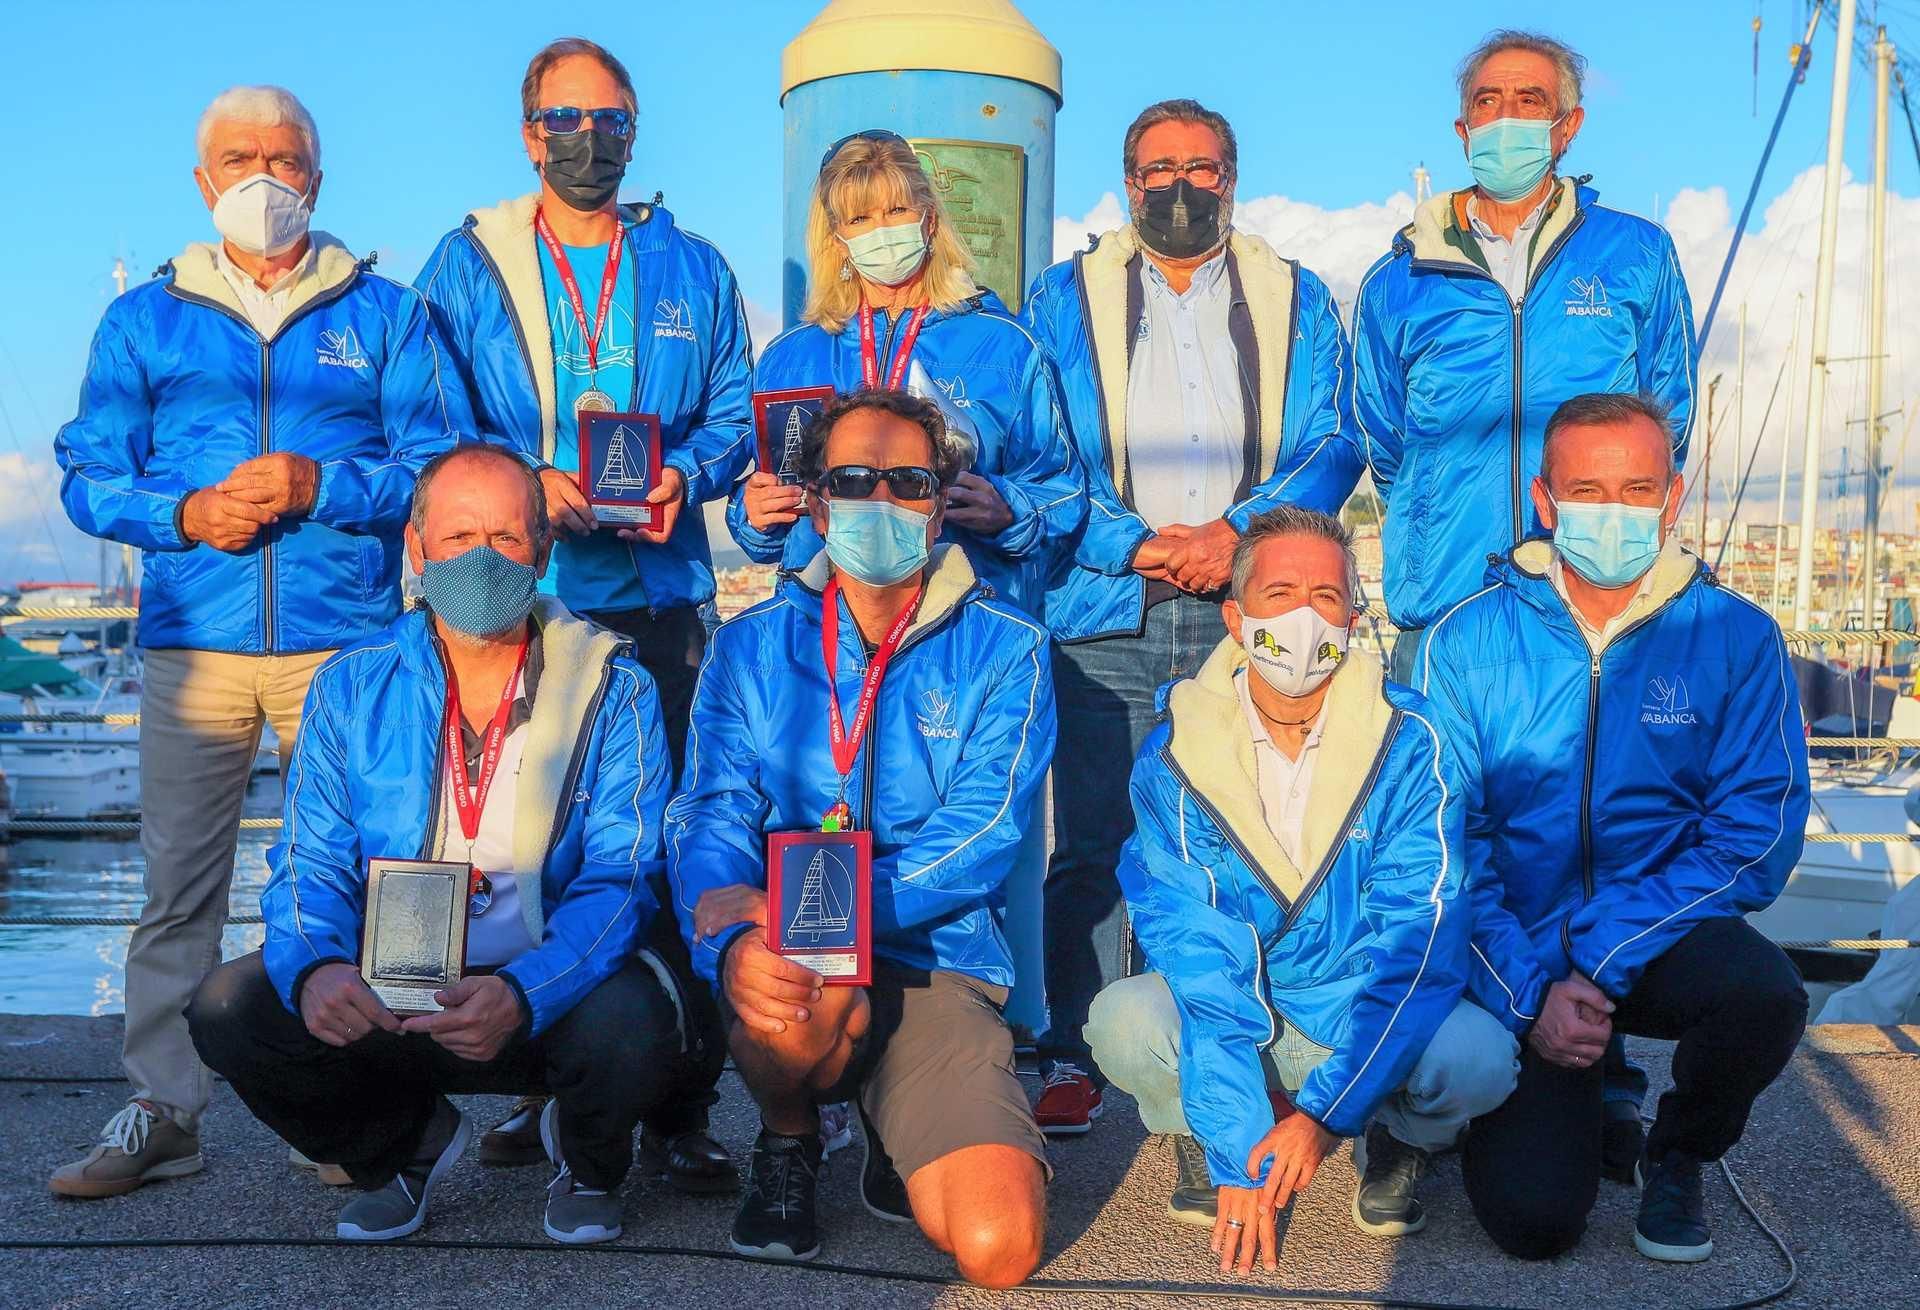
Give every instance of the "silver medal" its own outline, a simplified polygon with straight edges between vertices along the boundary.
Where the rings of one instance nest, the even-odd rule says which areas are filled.
[[[576,415],[592,412],[615,412],[616,406],[613,397],[596,388],[590,388],[577,398],[574,405]]]

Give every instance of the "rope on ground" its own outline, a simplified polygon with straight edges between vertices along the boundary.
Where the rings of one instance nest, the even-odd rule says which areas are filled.
[[[0,824],[0,831],[9,831],[13,835],[81,836],[98,835],[134,835],[140,831],[142,821],[136,816],[120,819],[55,819],[15,818],[9,826]],[[241,830],[280,830],[284,821],[278,817],[244,817],[238,821]]]

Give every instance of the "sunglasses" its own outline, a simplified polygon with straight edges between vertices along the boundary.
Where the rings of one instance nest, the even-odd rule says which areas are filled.
[[[826,151],[821,160],[820,171],[824,172],[828,165],[844,146],[855,140],[863,140],[875,142],[897,142],[903,145],[907,145],[905,138],[893,131],[882,129],[870,129],[849,134],[835,141]]]
[[[592,129],[617,139],[625,139],[633,135],[634,113],[623,108],[582,109],[569,106],[540,108],[527,116],[527,122],[539,122],[549,135],[566,136],[582,131],[586,120],[591,120]]]
[[[1143,165],[1136,170],[1133,176],[1136,183],[1146,190],[1159,190],[1173,185],[1184,176],[1194,187],[1204,190],[1211,190],[1220,185],[1229,172],[1223,161],[1211,159],[1198,159],[1185,162],[1166,160],[1156,161]]]
[[[885,481],[895,497],[902,500],[920,501],[933,499],[939,488],[939,479],[932,469],[921,466],[902,466],[883,469],[856,464],[834,466],[826,471],[819,484],[832,497],[846,499],[866,499],[872,496],[881,482]]]

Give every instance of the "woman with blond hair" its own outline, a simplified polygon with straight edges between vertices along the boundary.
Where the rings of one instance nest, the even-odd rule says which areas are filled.
[[[980,579],[1030,614],[1038,615],[1051,563],[1071,542],[1085,515],[1084,479],[1065,439],[1056,381],[1044,352],[992,292],[974,285],[972,260],[912,147],[896,133],[876,129],[843,138],[826,152],[814,191],[808,220],[809,290],[803,321],[768,345],[755,369],[755,394],[824,386],[843,393],[877,385],[903,390],[916,382],[974,444],[969,469],[947,493],[943,538],[961,544]],[[743,551],[756,561],[803,568],[824,545],[802,509],[803,490],[761,469],[735,489],[728,524]]]

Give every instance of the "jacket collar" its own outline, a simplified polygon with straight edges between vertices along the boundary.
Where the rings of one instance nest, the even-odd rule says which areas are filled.
[[[1679,542],[1677,532],[1669,535],[1651,567],[1651,585],[1638,596],[1612,627],[1612,633],[1600,651],[1636,623],[1670,603],[1695,580],[1711,572],[1707,565]],[[1532,538],[1515,547],[1506,562],[1493,571],[1506,571],[1508,581],[1531,606],[1578,629],[1578,623],[1552,583],[1549,571],[1555,553],[1549,538]]]
[[[1096,369],[1110,443],[1110,474],[1117,490],[1127,486],[1128,446],[1126,427],[1128,376],[1129,287],[1133,260],[1145,257],[1131,224],[1104,234],[1078,261],[1088,314],[1087,334]],[[1258,470],[1270,469],[1277,464],[1283,437],[1283,422],[1292,337],[1297,264],[1282,257],[1260,237],[1233,230],[1226,251],[1237,272],[1241,291],[1253,320],[1258,369]]]
[[[1471,188],[1435,196],[1416,209],[1413,221],[1402,229],[1398,239],[1418,262],[1486,271],[1466,215],[1466,204],[1472,193]],[[1597,195],[1574,178],[1558,178],[1532,242],[1529,257],[1528,284],[1537,271],[1537,260],[1552,248]]]
[[[934,546],[918,613],[902,638],[903,645],[914,640],[918,635],[941,625],[975,594],[980,585],[965,553],[948,542]],[[821,614],[819,601],[831,573],[830,560],[823,549],[803,569],[787,574],[788,601],[811,622],[817,624]]]
[[[540,415],[540,450],[543,460],[553,458],[557,411],[551,331],[534,221],[542,193],[535,192],[469,213],[465,224],[472,238],[491,259],[501,278],[508,313],[519,323],[526,346]],[[672,217],[662,207],[621,205],[628,250],[635,255],[653,253],[663,248]]]
[[[361,261],[343,244],[327,233],[312,230],[309,235],[314,257],[290,276],[296,279],[289,292],[284,323],[290,320],[307,304],[347,282],[361,269]],[[215,303],[246,320],[246,312],[218,265],[218,247],[212,243],[191,243],[171,261],[172,285],[182,292]]]
[[[1387,743],[1394,712],[1382,693],[1383,674],[1377,658],[1352,649],[1335,674],[1323,708],[1323,726],[1300,844],[1301,867],[1296,867],[1270,832],[1261,806],[1254,746],[1234,680],[1249,663],[1243,647],[1229,637],[1221,642],[1196,676],[1173,684],[1165,696],[1171,727],[1168,752],[1190,787],[1220,818],[1228,833],[1292,905],[1345,835],[1344,824]]]

